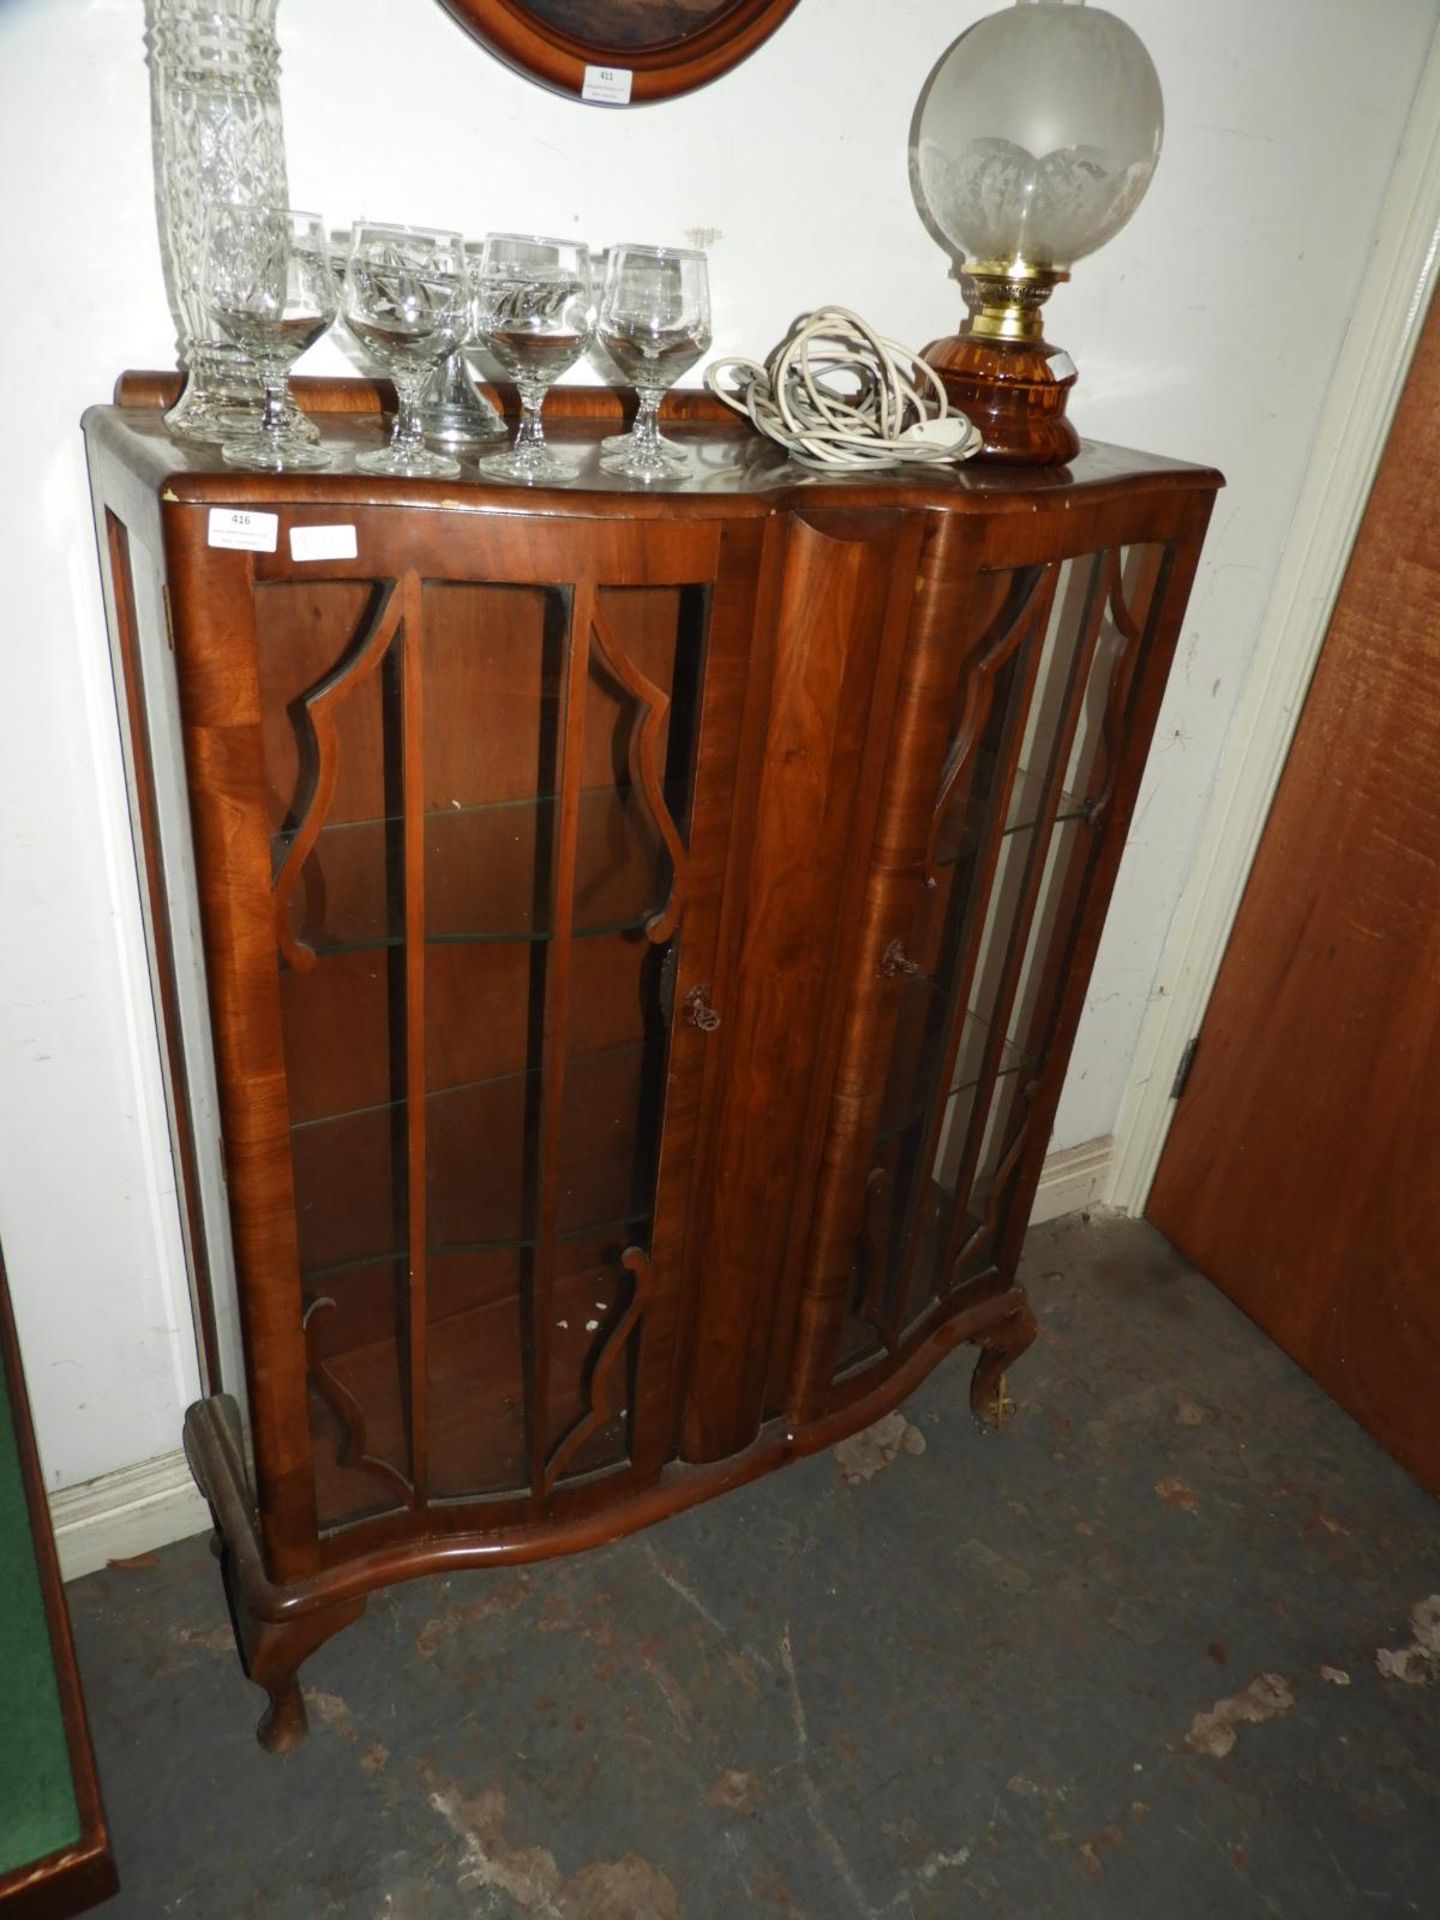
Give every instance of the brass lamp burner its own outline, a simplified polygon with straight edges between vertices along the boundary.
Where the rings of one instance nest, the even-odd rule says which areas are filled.
[[[995,340],[1039,341],[1043,336],[1042,308],[1054,287],[1070,280],[1066,269],[1038,267],[1020,260],[1008,263],[988,262],[964,265],[959,272],[961,290],[971,317],[964,331],[974,337]]]
[[[958,334],[930,343],[922,355],[942,380],[948,399],[974,422],[983,435],[983,456],[1002,462],[1043,465],[1064,463],[1077,453],[1080,439],[1064,414],[1069,391],[1077,376],[1072,360],[1044,340],[1042,309],[1053,288],[1071,277],[1066,269],[1034,266],[1023,261],[965,263],[958,275],[969,315]]]

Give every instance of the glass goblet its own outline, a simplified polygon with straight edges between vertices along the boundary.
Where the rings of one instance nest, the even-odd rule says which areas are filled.
[[[330,457],[297,425],[287,389],[290,366],[335,321],[338,292],[328,259],[323,223],[318,215],[267,206],[216,204],[206,215],[201,268],[201,298],[222,336],[253,360],[263,389],[264,405],[255,424],[224,435],[221,454],[227,463],[250,470],[283,471],[326,468]]]
[[[510,234],[488,235],[473,286],[474,335],[516,383],[523,410],[512,447],[479,460],[481,473],[532,485],[574,479],[579,463],[560,458],[545,442],[541,414],[549,387],[585,352],[591,337],[593,313],[588,249],[579,243]]]
[[[466,351],[463,343],[436,369],[429,382],[421,409],[426,442],[458,455],[487,444],[504,443],[508,434],[501,414],[472,381],[466,363]],[[465,242],[467,273],[477,269],[483,252],[482,243]]]
[[[467,299],[464,244],[459,233],[357,221],[345,269],[342,311],[346,326],[365,351],[391,375],[399,404],[390,440],[386,447],[357,456],[356,467],[370,473],[406,477],[455,478],[460,470],[457,462],[424,446],[421,400],[434,369],[454,351],[466,331]]]
[[[608,472],[643,480],[653,480],[686,465],[684,450],[663,438],[658,428],[658,411],[665,391],[707,351],[711,340],[710,307],[706,261],[702,252],[662,247],[629,245],[611,248],[597,326],[597,339],[616,368],[635,386],[639,409],[631,432],[602,442],[601,467]]]

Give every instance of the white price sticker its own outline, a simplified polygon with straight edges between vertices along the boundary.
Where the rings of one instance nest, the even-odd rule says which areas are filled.
[[[1048,364],[1052,377],[1057,384],[1075,375],[1076,371],[1075,363],[1068,353],[1062,350],[1049,355]]]
[[[213,507],[209,511],[208,530],[209,547],[268,553],[276,552],[278,537],[278,515],[259,511]]]
[[[312,525],[292,527],[289,537],[291,556],[294,561],[309,561],[339,559],[353,559],[357,557],[357,533],[354,524]]]
[[[633,80],[633,70],[591,65],[586,65],[581,97],[585,101],[609,104],[630,104]]]

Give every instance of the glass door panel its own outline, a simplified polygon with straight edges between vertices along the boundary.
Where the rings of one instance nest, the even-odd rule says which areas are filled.
[[[426,589],[427,689],[465,681],[479,707],[467,711],[448,698],[427,700],[426,732],[447,772],[441,809],[426,818],[427,1225],[431,1270],[428,1336],[432,1491],[439,1497],[548,1491],[566,1477],[626,1464],[642,1302],[633,1251],[649,1245],[669,1027],[663,996],[677,850],[683,852],[705,609],[704,595],[685,590],[566,590],[558,607],[525,603],[513,645],[545,652],[544,671],[528,680],[508,668],[493,590],[464,586]],[[456,667],[455,648],[466,647],[534,701],[523,746],[510,737],[491,756],[483,684],[470,665]],[[513,732],[521,719],[504,703],[501,722]],[[450,741],[458,728],[472,741],[467,755]],[[466,1421],[472,1393],[484,1412]]]
[[[438,1497],[543,1497],[566,1479],[625,1466],[634,1453],[635,1380],[642,1361],[676,961],[681,930],[710,589],[427,583],[277,582],[257,591],[277,950],[320,1522],[327,1529]]]
[[[467,1251],[432,1246],[428,1261],[427,1383],[429,1402],[432,1495],[438,1499],[460,1495],[503,1495],[529,1487],[525,1331],[521,1304],[532,1282],[533,1245],[479,1246]]]

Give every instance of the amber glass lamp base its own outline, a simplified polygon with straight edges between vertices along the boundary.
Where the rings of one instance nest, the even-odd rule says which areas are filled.
[[[1067,399],[1077,375],[1069,356],[1039,339],[1020,340],[984,338],[967,331],[932,342],[922,354],[941,379],[949,400],[972,420],[984,436],[979,458],[1018,465],[1041,466],[1065,464],[1079,452],[1080,438],[1066,416]]]

